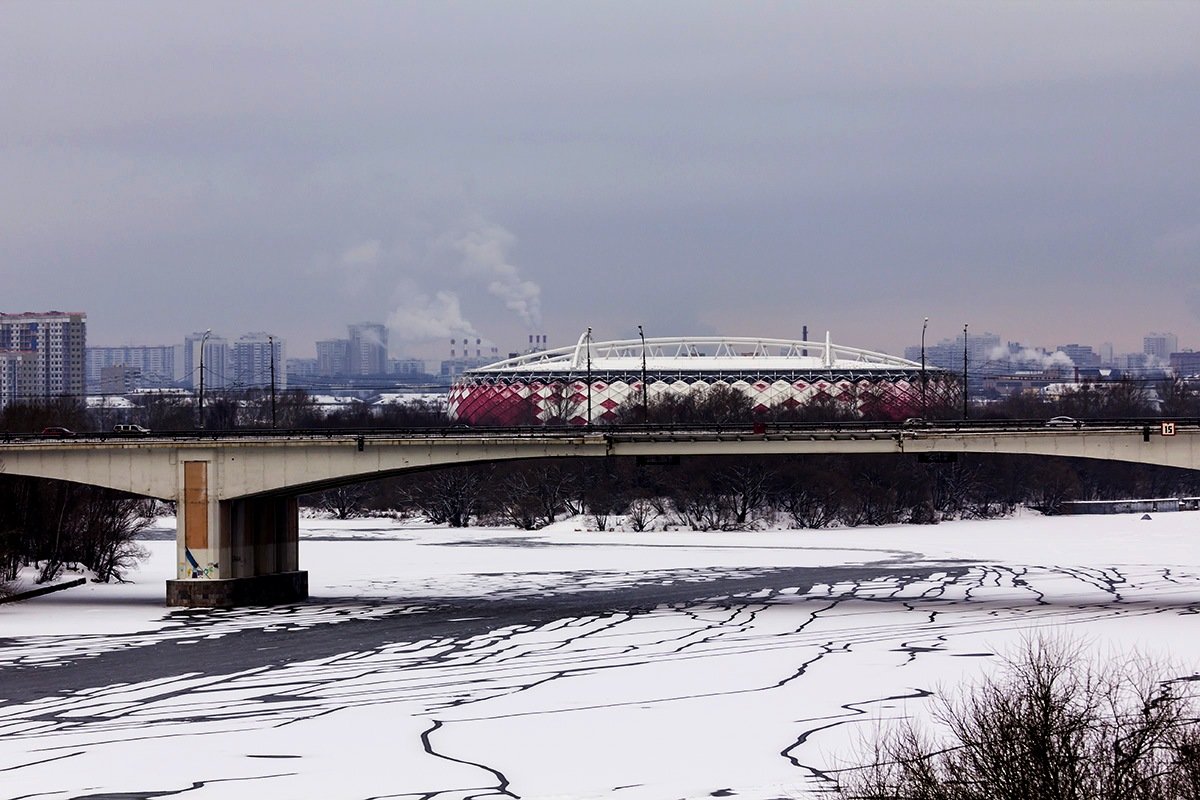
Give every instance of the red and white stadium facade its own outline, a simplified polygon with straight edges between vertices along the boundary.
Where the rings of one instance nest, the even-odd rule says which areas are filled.
[[[827,333],[825,342],[753,338],[713,337],[658,338],[595,342],[586,331],[575,346],[531,353],[465,372],[453,385],[447,402],[449,418],[475,425],[587,424],[589,404],[593,424],[617,421],[622,406],[642,403],[643,374],[650,404],[670,393],[688,394],[722,384],[750,396],[753,413],[767,416],[782,409],[791,410],[815,401],[835,402],[858,414],[875,418],[901,419],[921,414],[923,377],[929,402],[955,382],[946,372],[898,357],[832,344]]]

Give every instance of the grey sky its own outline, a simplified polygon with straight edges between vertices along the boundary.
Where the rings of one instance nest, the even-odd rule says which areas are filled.
[[[844,343],[898,352],[918,339],[925,315],[934,341],[970,326],[1033,344],[1113,341],[1119,350],[1139,349],[1144,332],[1171,329],[1186,347],[1200,342],[1200,2],[711,3],[14,2],[0,7],[0,310],[87,310],[92,344],[176,342],[189,330],[210,328],[230,336],[263,328],[287,337],[291,355],[311,354],[314,339],[343,335],[349,321],[392,320],[394,351],[443,352],[447,331],[469,325],[508,350],[538,327],[562,345],[591,324],[599,337],[701,333],[798,337],[803,323]]]

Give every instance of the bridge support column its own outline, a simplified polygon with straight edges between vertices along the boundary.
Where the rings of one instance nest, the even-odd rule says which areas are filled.
[[[226,607],[294,602],[308,598],[307,573],[298,569],[298,505],[295,497],[267,496],[221,501],[211,491],[212,462],[198,460],[181,463],[183,488],[178,499],[177,528],[177,576],[167,582],[167,606]]]

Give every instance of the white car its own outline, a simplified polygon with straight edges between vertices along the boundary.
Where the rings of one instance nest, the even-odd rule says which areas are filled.
[[[1049,427],[1071,427],[1078,428],[1082,427],[1082,422],[1074,418],[1067,416],[1056,416],[1046,421],[1045,425]]]

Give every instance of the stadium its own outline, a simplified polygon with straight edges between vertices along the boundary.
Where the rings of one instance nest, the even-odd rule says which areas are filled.
[[[897,420],[912,416],[959,391],[955,375],[890,355],[832,344],[827,332],[825,342],[755,338],[713,337],[654,338],[596,342],[585,332],[574,346],[529,353],[464,372],[450,389],[447,411],[450,418],[469,425],[524,425],[610,423],[623,419],[637,421],[644,379],[646,403],[653,404],[674,395],[705,392],[711,387],[725,386],[748,396],[753,415],[781,417],[815,403],[838,409],[844,416]]]

